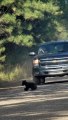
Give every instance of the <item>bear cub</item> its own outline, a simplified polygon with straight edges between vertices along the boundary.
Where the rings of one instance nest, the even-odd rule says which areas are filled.
[[[37,85],[33,82],[28,81],[28,83],[25,79],[24,81],[23,79],[22,84],[23,85],[25,86],[24,91],[28,91],[29,89],[34,90],[38,89],[37,88]]]

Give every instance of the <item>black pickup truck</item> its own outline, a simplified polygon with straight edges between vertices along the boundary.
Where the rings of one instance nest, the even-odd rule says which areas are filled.
[[[38,83],[36,84],[42,84],[40,83],[44,84],[45,82],[45,78],[47,77],[60,76],[67,75],[68,73],[68,41],[67,40],[63,41],[56,41],[48,42],[44,43],[39,46],[37,54],[34,52],[30,52],[30,55],[35,57],[33,57],[32,66],[32,73],[34,82]]]

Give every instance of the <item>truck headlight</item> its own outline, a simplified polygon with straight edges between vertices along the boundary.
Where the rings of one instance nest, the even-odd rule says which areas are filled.
[[[34,59],[36,60],[33,60],[33,64],[34,66],[38,66],[40,62],[38,59]]]

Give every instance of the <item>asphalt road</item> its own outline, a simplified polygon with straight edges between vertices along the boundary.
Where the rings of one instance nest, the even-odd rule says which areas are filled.
[[[21,86],[4,88],[0,88],[0,120],[68,120],[68,77],[65,77],[61,78],[49,78],[46,80],[46,84],[44,85],[39,85],[37,89],[38,90],[32,91],[27,91],[25,92],[23,87]]]

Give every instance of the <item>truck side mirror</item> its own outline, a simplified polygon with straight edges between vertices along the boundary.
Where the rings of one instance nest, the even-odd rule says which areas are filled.
[[[29,56],[35,56],[37,54],[35,52],[31,52],[30,51]]]

